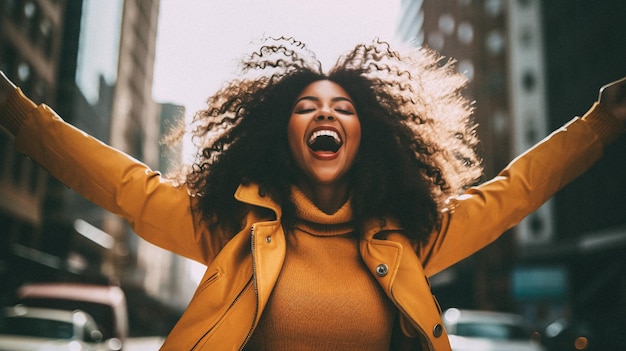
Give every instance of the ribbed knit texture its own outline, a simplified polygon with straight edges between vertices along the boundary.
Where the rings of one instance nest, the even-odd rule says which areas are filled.
[[[16,135],[25,117],[30,111],[34,110],[37,106],[25,96],[19,88],[17,88],[8,95],[7,99],[0,107],[0,125],[6,128],[12,135]]]
[[[375,351],[388,350],[389,346],[394,314],[394,308],[380,286],[366,269],[359,254],[358,239],[351,221],[352,215],[349,202],[334,214],[328,215],[321,211],[300,191],[294,188],[293,198],[298,209],[298,220],[295,230],[287,235],[287,251],[283,269],[258,326],[246,348],[247,351],[310,350],[324,351],[331,350],[344,350]]]
[[[613,142],[626,131],[626,124],[613,116],[609,110],[608,110],[602,105],[596,102],[588,112],[582,117],[592,128],[598,136],[605,146],[609,145]]]

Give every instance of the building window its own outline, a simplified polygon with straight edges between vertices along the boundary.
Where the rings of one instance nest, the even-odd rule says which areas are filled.
[[[533,33],[533,28],[529,27],[530,26],[525,26],[521,31],[519,39],[521,45],[527,48],[532,48],[535,44],[535,37]]]
[[[16,70],[17,79],[17,83],[27,94],[31,94],[34,82],[34,73],[29,63],[25,61],[21,61],[17,66],[17,72]]]
[[[441,32],[447,35],[451,35],[454,31],[455,27],[455,20],[453,16],[449,14],[443,14],[439,17],[438,26]]]
[[[23,8],[24,12],[24,15],[27,20],[31,20],[35,16],[36,12],[37,9],[35,4],[31,1],[29,1],[25,3]]]
[[[536,143],[540,138],[540,134],[538,130],[537,123],[535,116],[538,115],[534,112],[527,112],[525,118],[524,138],[524,142],[528,145],[532,145]]]
[[[504,47],[504,38],[502,34],[499,30],[493,30],[487,34],[485,43],[487,50],[490,54],[496,55],[500,55],[503,51]]]
[[[32,1],[27,1],[24,5],[23,9],[25,29],[31,41],[35,42],[37,39],[39,29],[38,28],[38,23],[39,11],[37,5]]]
[[[493,17],[498,17],[496,16],[502,15],[501,14],[503,10],[503,1],[501,0],[486,0],[484,4],[485,12],[489,15]]]
[[[29,64],[25,62],[21,62],[18,66],[17,72],[19,80],[24,83],[29,81],[31,77],[31,69]]]
[[[39,24],[39,29],[41,37],[42,49],[43,53],[47,58],[51,58],[53,49],[53,27],[51,21],[47,18],[43,18]]]
[[[472,43],[474,35],[474,29],[471,23],[465,22],[463,22],[459,24],[457,31],[457,35],[460,42],[467,45]]]
[[[536,77],[534,73],[530,71],[526,71],[523,75],[522,80],[522,85],[526,92],[530,93],[534,91],[537,85],[537,81]]]
[[[429,35],[428,36],[428,46],[432,48],[432,49],[439,50],[439,51],[443,49],[445,42],[445,41],[444,37],[442,33],[438,31],[427,34]]]

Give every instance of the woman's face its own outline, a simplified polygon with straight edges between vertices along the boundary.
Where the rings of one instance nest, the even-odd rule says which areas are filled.
[[[296,99],[288,125],[288,139],[291,153],[299,168],[307,179],[315,185],[333,185],[342,180],[350,169],[356,157],[359,148],[361,136],[361,125],[351,98],[341,86],[328,80],[321,80],[312,83],[306,87]]]

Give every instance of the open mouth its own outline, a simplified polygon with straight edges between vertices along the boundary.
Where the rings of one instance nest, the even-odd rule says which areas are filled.
[[[336,131],[327,129],[321,129],[313,132],[310,136],[307,143],[310,149],[315,152],[329,152],[336,153],[341,147],[343,143],[339,135]]]

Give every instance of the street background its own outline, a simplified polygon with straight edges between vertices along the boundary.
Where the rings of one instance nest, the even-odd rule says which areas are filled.
[[[124,0],[0,0],[0,68],[35,102],[51,105],[65,120],[164,173],[191,153],[185,144],[178,149],[167,149],[158,141],[179,118],[189,118],[234,70],[237,60],[251,41],[265,35],[287,35],[306,42],[328,69],[339,54],[375,37],[409,45],[425,45],[454,60],[458,70],[470,79],[465,95],[474,101],[486,181],[498,173],[511,159],[575,116],[584,113],[597,98],[599,86],[626,75],[626,2],[619,0],[515,0],[274,1]],[[444,310],[451,307],[514,312],[525,316],[540,332],[557,319],[586,336],[597,350],[619,349],[625,342],[623,332],[626,310],[626,137],[608,148],[604,158],[502,238],[470,258],[432,278],[432,288]],[[45,171],[14,151],[11,137],[2,129],[0,137],[0,301],[6,307],[18,302],[17,288],[32,282],[67,282],[122,287],[127,303],[129,324],[127,347],[143,350],[156,349],[185,308],[204,270],[203,266],[164,251],[138,238],[121,218],[97,208],[50,177]]]

